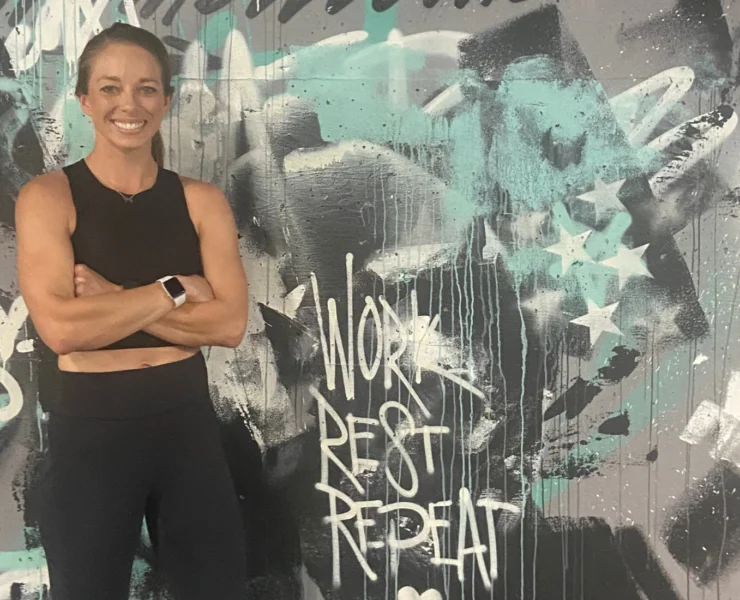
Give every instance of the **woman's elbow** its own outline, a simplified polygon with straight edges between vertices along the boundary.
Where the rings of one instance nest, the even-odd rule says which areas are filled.
[[[71,333],[65,327],[52,324],[42,329],[38,329],[39,335],[44,343],[57,355],[64,355],[76,351],[75,341]]]
[[[246,332],[247,321],[246,316],[244,318],[239,320],[233,319],[229,322],[223,336],[222,346],[230,348],[236,348],[241,344]]]

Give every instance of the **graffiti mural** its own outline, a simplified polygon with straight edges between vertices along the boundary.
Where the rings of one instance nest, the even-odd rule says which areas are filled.
[[[48,576],[38,538],[34,497],[45,450],[46,422],[38,399],[57,393],[53,357],[36,335],[15,281],[13,206],[19,187],[34,175],[79,159],[92,148],[92,130],[73,96],[76,57],[92,34],[120,19],[158,33],[171,50],[177,92],[163,131],[171,169],[216,183],[226,191],[239,225],[242,255],[250,282],[250,326],[241,347],[206,349],[214,399],[246,522],[252,597],[276,599],[650,599],[728,598],[740,584],[740,358],[736,309],[740,279],[740,135],[736,110],[740,4],[732,0],[671,0],[574,3],[503,0],[472,2],[342,1],[22,0],[4,3],[0,65],[0,287],[0,384],[0,511],[0,598],[45,598]],[[133,575],[132,598],[168,598],[157,572],[152,530],[143,527]]]

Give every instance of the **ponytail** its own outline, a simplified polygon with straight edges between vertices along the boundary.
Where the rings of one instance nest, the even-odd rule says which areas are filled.
[[[165,152],[165,147],[163,137],[161,131],[157,131],[152,140],[152,145],[151,149],[153,158],[160,168],[164,168]]]

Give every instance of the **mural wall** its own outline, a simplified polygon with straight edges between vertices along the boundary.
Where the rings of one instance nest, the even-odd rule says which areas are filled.
[[[142,25],[164,38],[178,73],[175,102],[163,128],[172,169],[222,185],[237,217],[251,296],[250,328],[239,349],[206,349],[215,403],[247,523],[253,598],[449,600],[482,598],[660,600],[733,597],[740,584],[740,328],[736,322],[740,276],[740,136],[736,108],[740,30],[740,3],[729,0],[572,0],[556,3],[531,0],[354,0],[75,0],[0,0],[0,306],[0,384],[0,598],[47,598],[48,576],[38,538],[33,497],[47,440],[38,398],[56,393],[53,357],[33,330],[15,279],[13,205],[19,187],[34,175],[80,158],[91,149],[92,131],[73,97],[75,59],[91,35],[118,19]],[[143,529],[131,597],[141,599],[167,598],[155,570],[150,531]]]

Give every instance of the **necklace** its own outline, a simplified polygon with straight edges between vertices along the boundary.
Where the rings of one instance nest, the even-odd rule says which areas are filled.
[[[117,190],[115,190],[122,198],[126,203],[132,203],[134,199],[140,192],[135,193],[130,195],[126,194],[123,193]]]

